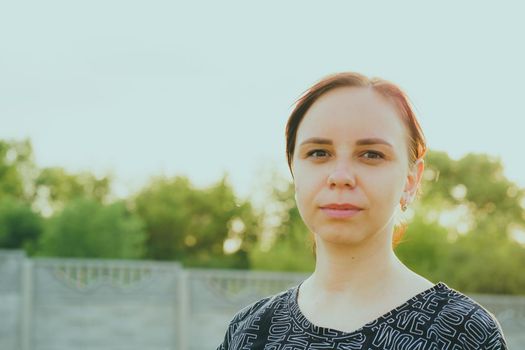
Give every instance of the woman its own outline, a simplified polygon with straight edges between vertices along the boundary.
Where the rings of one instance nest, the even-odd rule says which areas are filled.
[[[286,131],[288,164],[294,180],[296,203],[302,218],[315,238],[316,265],[313,274],[298,286],[255,302],[237,313],[229,325],[224,341],[217,349],[408,349],[413,350],[442,349],[507,349],[505,340],[495,316],[471,299],[441,282],[434,284],[406,267],[393,252],[395,217],[399,210],[404,211],[416,195],[424,169],[425,141],[423,133],[406,96],[395,84],[379,79],[369,79],[357,73],[342,73],[327,77],[310,88],[299,100],[287,123]]]

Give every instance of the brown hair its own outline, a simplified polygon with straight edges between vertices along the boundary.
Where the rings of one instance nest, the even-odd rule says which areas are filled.
[[[400,117],[405,124],[409,131],[409,140],[408,144],[409,150],[409,166],[413,165],[418,159],[422,159],[426,153],[427,148],[423,132],[414,112],[408,97],[403,90],[393,83],[379,78],[369,78],[358,73],[350,72],[344,72],[325,77],[311,87],[298,99],[286,125],[286,152],[288,165],[293,177],[292,164],[295,147],[297,130],[301,122],[308,110],[321,96],[334,89],[345,87],[355,87],[370,88],[394,104]],[[397,245],[401,239],[407,226],[403,224],[395,230],[393,238],[393,246]]]

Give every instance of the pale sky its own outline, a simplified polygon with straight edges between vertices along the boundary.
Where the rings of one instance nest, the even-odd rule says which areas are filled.
[[[288,178],[285,156],[284,127],[294,101],[310,85],[327,74],[350,70],[391,80],[403,87],[414,102],[430,148],[446,151],[455,158],[470,152],[488,153],[503,160],[507,177],[525,188],[525,166],[522,161],[525,150],[525,109],[522,97],[525,85],[524,6],[517,2],[442,1],[438,2],[406,1],[184,1],[65,1],[5,1],[0,4],[0,139],[31,138],[38,166],[61,166],[72,172],[86,170],[101,175],[112,173],[116,178],[116,190],[121,196],[139,188],[150,176],[162,174],[169,176],[186,175],[199,186],[215,183],[226,171],[239,195],[247,196],[262,185],[261,171],[274,167]]]

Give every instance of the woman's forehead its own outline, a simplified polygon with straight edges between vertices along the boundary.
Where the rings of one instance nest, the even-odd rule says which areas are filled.
[[[354,142],[360,139],[382,139],[394,145],[404,142],[407,135],[407,130],[394,105],[372,90],[363,88],[339,88],[320,97],[310,108],[305,115],[299,126],[296,139],[299,144],[310,138],[316,137],[320,138],[331,139],[335,142],[341,141]]]

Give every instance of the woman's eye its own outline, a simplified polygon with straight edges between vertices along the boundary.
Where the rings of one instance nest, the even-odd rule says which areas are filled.
[[[372,151],[367,151],[362,155],[367,159],[382,159],[384,158],[384,154],[380,153],[382,152]],[[366,156],[367,155],[369,156]]]
[[[320,158],[325,158],[328,154],[326,151],[322,150],[312,150],[307,153],[307,157]]]

